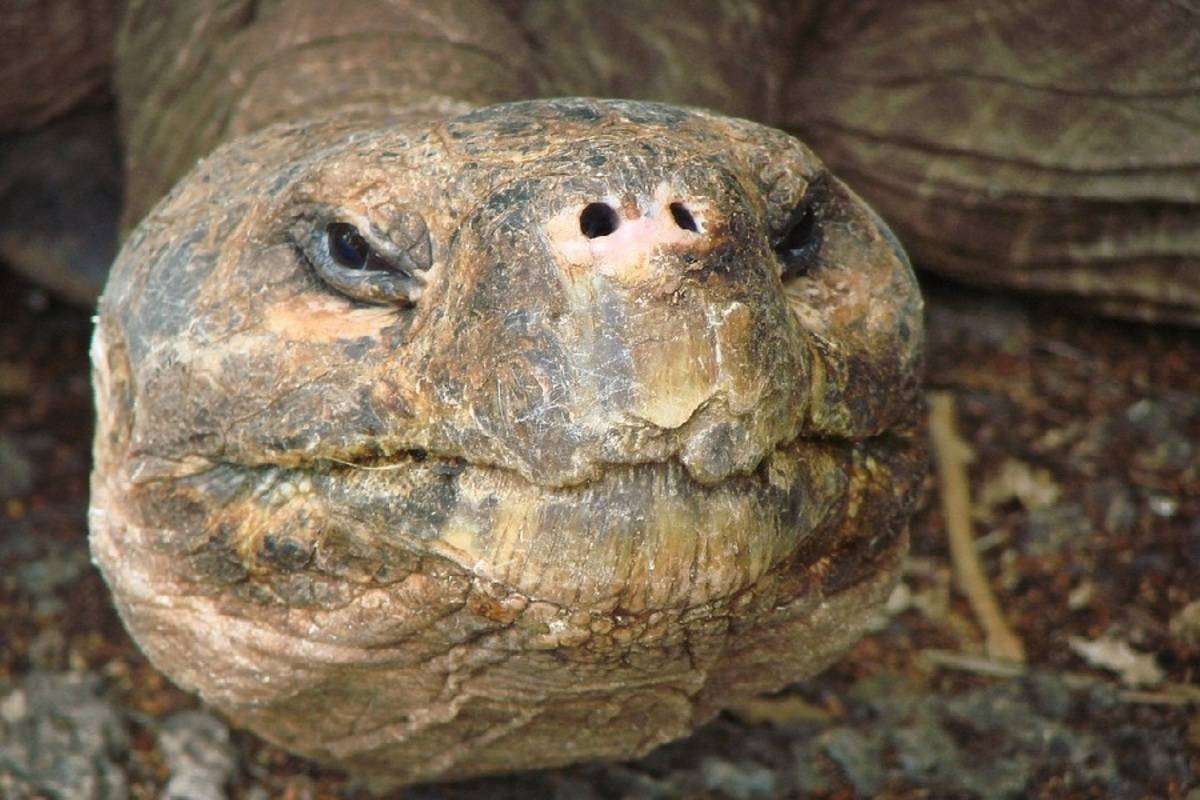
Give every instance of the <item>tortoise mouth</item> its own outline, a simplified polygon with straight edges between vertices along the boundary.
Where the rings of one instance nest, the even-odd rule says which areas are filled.
[[[510,469],[412,451],[366,460],[328,458],[293,467],[232,468],[256,474],[244,503],[226,504],[222,522],[240,527],[233,535],[241,552],[263,553],[263,531],[271,531],[276,552],[284,531],[290,550],[316,554],[308,563],[336,573],[335,557],[321,554],[332,542],[353,543],[353,550],[394,553],[396,562],[436,556],[528,598],[576,608],[642,610],[692,606],[730,595],[751,584],[834,520],[847,495],[854,443],[797,438],[779,446],[754,469],[712,484],[696,481],[679,459],[605,466],[591,480],[568,486],[543,486]]]
[[[570,490],[642,470],[685,469],[696,483],[710,486],[759,472],[777,455],[801,448],[807,443],[855,446],[863,437],[824,434],[805,429],[805,423],[799,419],[761,421],[729,411],[724,401],[712,397],[698,404],[683,423],[675,427],[662,427],[636,416],[610,424],[604,433],[583,440],[564,437],[544,444],[534,441],[523,451],[508,442],[488,436],[453,438],[434,425],[427,436],[388,436],[354,435],[348,439],[295,448],[283,444],[252,452],[227,453],[221,461],[248,467],[270,467],[350,474],[357,470],[382,473],[426,470],[449,477],[475,469],[503,473],[544,491]]]

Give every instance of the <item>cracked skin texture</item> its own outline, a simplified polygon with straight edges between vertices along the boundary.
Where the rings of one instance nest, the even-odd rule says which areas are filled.
[[[915,430],[922,337],[921,301],[909,264],[882,222],[798,140],[755,123],[658,104],[560,99],[494,106],[453,118],[362,128],[346,118],[273,126],[221,147],[175,187],[128,239],[102,300],[93,348],[99,418],[91,516],[93,550],[128,628],[158,668],[242,725],[289,749],[388,785],[639,754],[691,730],[729,703],[815,673],[851,644],[895,581],[923,456]],[[429,262],[415,304],[357,302],[324,284],[313,266],[328,219],[352,218],[386,231],[397,216],[424,222]],[[820,250],[803,274],[785,277],[773,246],[794,207],[819,186]],[[596,198],[612,198],[629,231],[654,230],[656,244],[637,250],[563,224]],[[666,204],[684,198],[699,229],[665,234]]]

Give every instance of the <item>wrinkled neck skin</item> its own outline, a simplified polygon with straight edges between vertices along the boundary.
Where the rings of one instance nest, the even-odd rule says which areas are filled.
[[[313,0],[178,3],[165,10],[161,3],[133,1],[127,9],[118,41],[117,79],[126,144],[128,175],[126,226],[131,227],[198,160],[221,144],[274,123],[336,117],[366,126],[416,116],[443,116],[486,104],[530,95],[537,82],[525,68],[524,45],[500,12],[485,5],[457,2],[441,4],[361,2],[331,5]]]
[[[670,3],[652,3],[632,14],[606,11],[598,18],[591,3],[550,4],[456,0],[432,3],[415,0],[359,0],[334,7],[320,0],[293,0],[178,3],[165,14],[161,2],[130,0],[118,41],[117,80],[128,165],[126,228],[132,228],[179,177],[220,144],[274,123],[331,117],[359,119],[364,127],[419,117],[445,117],[490,104],[531,98],[575,95],[643,98],[704,107],[769,123],[778,118],[780,77],[788,60],[788,34],[814,15],[807,2],[765,5],[715,3],[702,14],[686,14]],[[724,31],[721,47],[713,47],[712,30]],[[620,54],[612,52],[614,40],[623,46]]]

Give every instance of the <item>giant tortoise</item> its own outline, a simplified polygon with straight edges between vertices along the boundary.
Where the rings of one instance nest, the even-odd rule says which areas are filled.
[[[367,2],[129,2],[116,26],[115,79],[125,157],[124,243],[100,298],[93,353],[98,422],[90,520],[93,551],[128,628],[159,669],[245,726],[291,750],[388,784],[636,755],[686,733],[726,705],[817,672],[855,640],[895,583],[924,458],[920,431],[921,301],[906,254],[868,200],[893,224],[919,265],[982,284],[1045,291],[1110,313],[1186,323],[1200,322],[1200,89],[1197,14],[1183,5],[1125,2],[1101,15],[1084,4],[684,3]]]

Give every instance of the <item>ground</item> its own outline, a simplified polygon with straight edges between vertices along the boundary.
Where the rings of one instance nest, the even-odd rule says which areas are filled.
[[[960,434],[975,455],[969,467],[975,541],[988,582],[1028,658],[1024,668],[986,660],[979,621],[955,583],[932,469],[905,576],[875,631],[822,676],[722,715],[694,735],[630,764],[603,764],[398,791],[402,798],[783,797],[1139,797],[1200,799],[1200,331],[1120,323],[1071,314],[1051,304],[990,295],[930,281],[928,387],[953,396]],[[366,790],[337,772],[321,770],[235,730],[155,672],[123,631],[85,546],[91,420],[87,354],[90,318],[0,270],[0,543],[0,797],[366,798]]]

